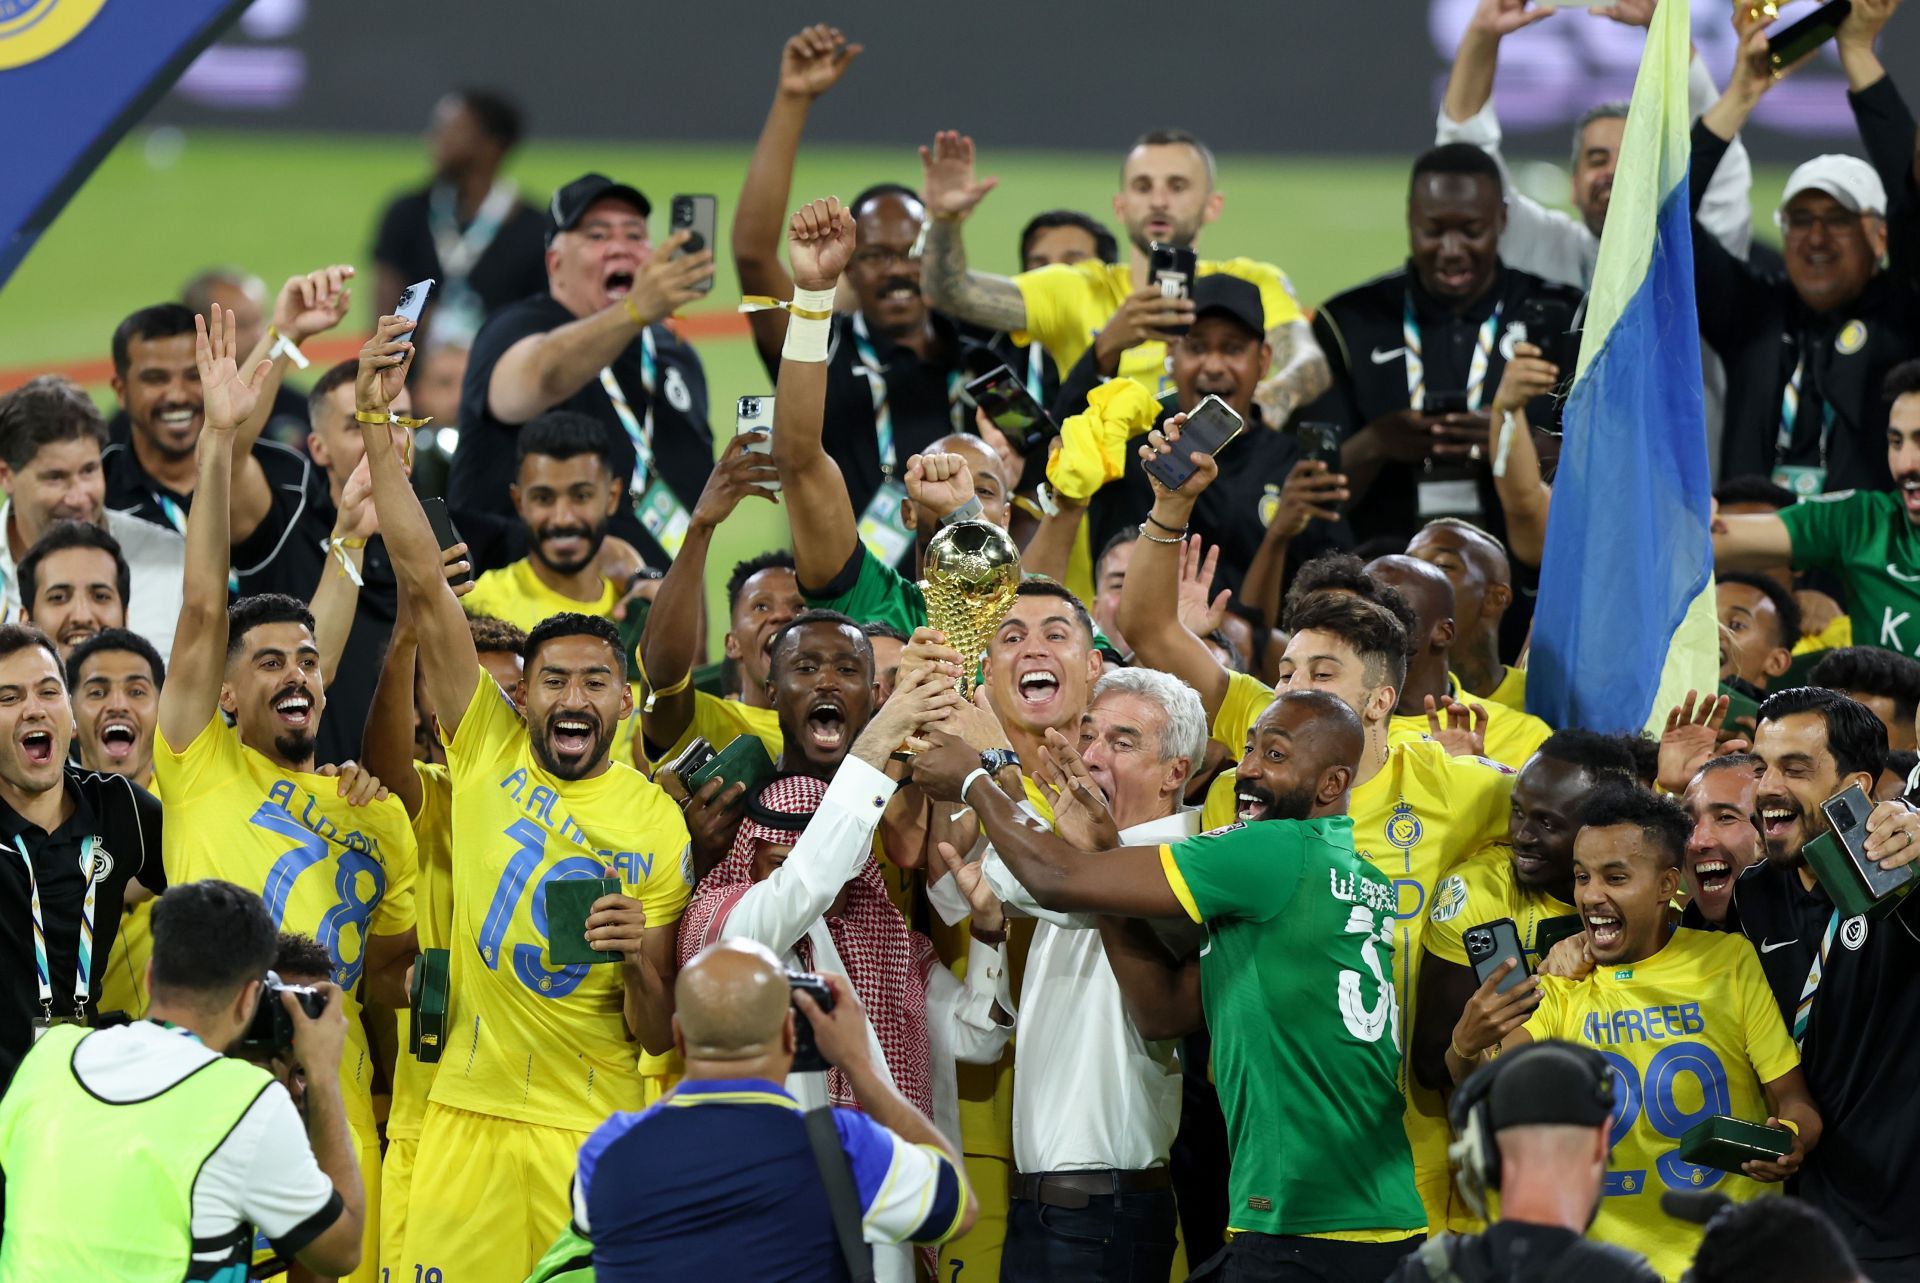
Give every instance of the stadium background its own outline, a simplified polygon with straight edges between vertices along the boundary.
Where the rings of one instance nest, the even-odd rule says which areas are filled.
[[[420,131],[438,94],[462,84],[499,86],[524,105],[530,133],[508,170],[535,199],[590,168],[636,183],[654,199],[658,236],[673,192],[715,193],[725,233],[786,35],[814,16],[841,24],[868,52],[814,114],[795,174],[794,196],[841,195],[886,178],[918,185],[915,145],[943,126],[971,130],[982,148],[981,171],[1002,181],[968,226],[970,259],[985,270],[1013,271],[1020,225],[1043,208],[1082,208],[1120,230],[1109,209],[1124,142],[1145,127],[1180,123],[1215,142],[1227,204],[1203,242],[1212,255],[1248,255],[1282,264],[1306,305],[1396,265],[1404,255],[1403,197],[1407,162],[1426,145],[1447,62],[1472,0],[1351,0],[1335,6],[1228,6],[1178,15],[1143,0],[1060,0],[1043,6],[996,0],[966,6],[710,4],[679,10],[601,0],[532,7],[506,0],[410,6],[361,0],[258,0],[102,164],[0,292],[0,391],[49,368],[73,375],[109,404],[108,339],[117,320],[138,306],[175,296],[181,281],[203,265],[240,264],[276,285],[292,272],[349,261],[364,273],[353,316],[331,339],[357,342],[371,324],[369,243],[386,200],[425,179]],[[1549,204],[1565,204],[1568,126],[1588,104],[1628,92],[1640,33],[1572,12],[1512,37],[1503,53],[1498,95],[1518,183]],[[1766,100],[1769,114],[1747,137],[1756,155],[1756,228],[1777,244],[1770,213],[1790,162],[1821,150],[1857,150],[1832,50]],[[731,436],[734,397],[771,390],[733,309],[739,293],[724,251],[711,299],[681,313],[706,365],[717,445]],[[736,559],[787,539],[783,513],[751,503],[721,529],[708,571],[716,586]],[[1722,81],[1732,52],[1724,2],[1694,0],[1696,41]],[[1913,65],[1920,32],[1896,23],[1882,56],[1889,66]],[[718,637],[725,600],[709,593]]]

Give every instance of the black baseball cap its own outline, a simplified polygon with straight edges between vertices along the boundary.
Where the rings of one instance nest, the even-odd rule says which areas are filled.
[[[1209,313],[1220,313],[1240,323],[1257,336],[1265,335],[1264,308],[1259,288],[1250,281],[1226,273],[1214,272],[1197,278],[1192,284],[1191,293],[1196,319]]]
[[[1610,1119],[1614,1102],[1614,1084],[1610,1067],[1598,1051],[1565,1041],[1545,1040],[1521,1047],[1475,1072],[1489,1080],[1479,1091],[1461,1090],[1454,1099],[1469,1108],[1477,1096],[1486,1096],[1490,1126],[1495,1132],[1509,1127],[1533,1125],[1600,1126]],[[1456,1129],[1463,1127],[1464,1118],[1455,1118]]]
[[[635,207],[644,218],[650,216],[651,206],[646,196],[635,187],[619,183],[601,173],[588,173],[556,190],[551,197],[548,213],[549,218],[548,243],[557,233],[572,230],[591,206],[601,199],[610,197],[623,200]]]

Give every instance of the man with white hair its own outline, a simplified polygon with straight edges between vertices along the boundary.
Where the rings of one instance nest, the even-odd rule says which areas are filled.
[[[1176,1213],[1168,1156],[1179,1122],[1182,1083],[1173,1031],[1151,1039],[1131,1020],[1102,945],[1096,916],[1043,910],[989,846],[979,863],[962,868],[955,879],[985,879],[1009,910],[1038,918],[1026,963],[1015,1052],[1013,1140],[1015,1162],[1001,1279],[1049,1281],[1166,1277],[1174,1254]],[[1054,830],[1083,849],[1177,843],[1198,833],[1199,813],[1181,806],[1187,779],[1204,758],[1208,728],[1202,703],[1192,688],[1164,671],[1123,667],[1101,677],[1080,723],[1078,752],[1056,731],[1048,732],[1046,753],[1057,769],[1037,772],[1054,805]],[[966,910],[945,878],[934,889],[934,903],[951,922]]]
[[[1822,155],[1802,165],[1790,176],[1776,211],[1786,271],[1784,281],[1733,257],[1704,229],[1698,205],[1706,183],[1762,96],[1776,83],[1763,32],[1742,14],[1741,46],[1727,90],[1694,126],[1692,141],[1695,270],[1702,336],[1726,363],[1728,379],[1721,476],[1766,475],[1801,498],[1840,490],[1894,490],[1885,457],[1889,410],[1880,390],[1889,369],[1915,354],[1912,337],[1920,328],[1920,295],[1910,286],[1920,198],[1911,176],[1916,121],[1874,52],[1874,43],[1896,6],[1889,0],[1862,0],[1841,25],[1834,43],[1851,89],[1848,96],[1869,162],[1845,155]]]

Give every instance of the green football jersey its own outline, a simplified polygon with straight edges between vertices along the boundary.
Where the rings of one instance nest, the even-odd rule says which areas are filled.
[[[1894,492],[1845,491],[1809,497],[1778,513],[1791,538],[1793,567],[1800,570],[1817,569],[1834,572],[1842,581],[1852,627],[1853,644],[1882,647],[1910,657],[1920,655],[1920,530],[1906,515],[1902,494]]]
[[[1210,939],[1201,957],[1203,1003],[1212,1040],[1214,1073],[1228,1127],[1231,1158],[1229,1226],[1277,1236],[1341,1231],[1418,1230],[1426,1224],[1402,1119],[1400,1021],[1393,984],[1396,890],[1391,880],[1354,852],[1351,820],[1342,816],[1305,821],[1268,821],[1232,825],[1161,849],[1168,880],[1192,917],[1207,924]]]

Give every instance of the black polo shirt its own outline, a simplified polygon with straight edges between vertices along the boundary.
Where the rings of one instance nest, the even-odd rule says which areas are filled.
[[[477,296],[486,315],[531,295],[545,292],[548,284],[544,257],[547,220],[544,211],[518,199],[466,277],[466,286]],[[432,277],[447,285],[447,276],[440,259],[429,220],[431,186],[394,198],[382,215],[373,251],[374,260],[393,269],[404,285]],[[459,227],[463,234],[471,225],[470,219]]]
[[[1809,1156],[1793,1192],[1831,1216],[1870,1274],[1874,1258],[1920,1256],[1920,1218],[1914,1214],[1912,1170],[1920,1145],[1920,967],[1920,902],[1910,896],[1896,911],[1876,921],[1850,918],[1840,924],[1814,997],[1807,1036],[1801,1049],[1807,1084],[1824,1124],[1820,1142]],[[1791,1031],[1796,1007],[1835,907],[1821,886],[1807,890],[1796,871],[1763,861],[1745,870],[1736,883],[1728,924],[1753,941],[1772,992]]]
[[[0,802],[0,1092],[32,1043],[31,1021],[40,1013],[28,876],[19,851],[24,845],[41,899],[55,1017],[71,1017],[81,914],[86,886],[78,864],[85,838],[95,838],[91,875],[97,884],[88,1016],[94,1016],[103,977],[119,927],[127,882],[135,877],[157,894],[167,887],[161,852],[161,808],[158,800],[123,776],[91,772],[69,765],[64,786],[75,804],[71,817],[50,834],[26,820],[4,802]]]
[[[548,332],[580,319],[544,291],[492,314],[472,345],[462,389],[460,442],[451,462],[447,498],[451,507],[516,520],[509,491],[516,477],[518,424],[505,423],[494,415],[487,395],[495,366],[508,349],[524,338]],[[649,405],[653,411],[652,452],[662,477],[690,514],[713,466],[714,451],[704,370],[695,350],[662,324],[648,327],[656,348],[655,397],[647,392],[643,378],[643,342],[639,333],[610,367],[636,418],[644,423]],[[617,478],[630,485],[636,452],[609,395],[596,376],[554,408],[580,412],[603,423]],[[633,543],[650,565],[664,568],[671,560],[644,529],[628,503],[622,503],[610,525],[611,532]]]
[[[186,516],[192,504],[192,493],[176,491],[149,475],[142,467],[131,444],[110,444],[102,454],[106,508],[129,514],[184,534]],[[255,442],[252,453],[260,463],[270,486],[277,490],[307,488],[313,470],[310,459],[304,451],[263,437]]]
[[[1280,490],[1301,453],[1296,435],[1268,429],[1255,406],[1244,430],[1218,454],[1219,478],[1200,495],[1190,519],[1190,529],[1221,550],[1217,585],[1239,593],[1246,573],[1277,510]],[[1153,506],[1153,492],[1136,450],[1127,450],[1124,475],[1097,491],[1088,505],[1089,547],[1095,557],[1122,528],[1143,522]],[[1353,537],[1346,523],[1314,520],[1289,544],[1286,571],[1288,577],[1302,563],[1326,552],[1353,548]],[[1158,422],[1170,416],[1172,409],[1162,408]]]
[[[324,550],[337,518],[325,472],[308,459],[306,471],[295,485],[290,476],[272,488],[271,508],[254,531],[232,549],[242,596],[271,592],[311,601],[325,573],[338,573],[338,563]],[[361,758],[361,741],[396,614],[398,585],[382,539],[377,535],[370,539],[363,558],[361,587],[354,621],[336,673],[325,689],[326,702],[316,740],[316,763],[332,764]],[[453,519],[475,562],[475,573],[507,564],[524,553],[518,525],[488,514],[454,512]]]
[[[1429,403],[1435,394],[1467,392],[1473,357],[1488,323],[1499,310],[1478,403],[1483,410],[1491,406],[1513,342],[1519,338],[1521,305],[1530,299],[1543,299],[1571,328],[1582,296],[1576,291],[1501,265],[1489,289],[1480,298],[1460,309],[1427,293],[1410,268],[1403,268],[1329,299],[1316,314],[1312,327],[1332,370],[1332,388],[1298,413],[1297,420],[1333,422],[1350,436],[1384,415],[1410,407],[1406,306],[1411,301],[1419,333],[1424,386]],[[1409,540],[1432,515],[1466,515],[1504,539],[1504,520],[1492,484],[1489,458],[1475,464],[1389,463],[1347,515],[1355,537],[1362,542],[1384,536]],[[1469,485],[1480,512],[1421,512],[1421,481],[1460,482]],[[1535,427],[1557,428],[1560,415],[1550,396],[1531,402],[1527,414]]]

